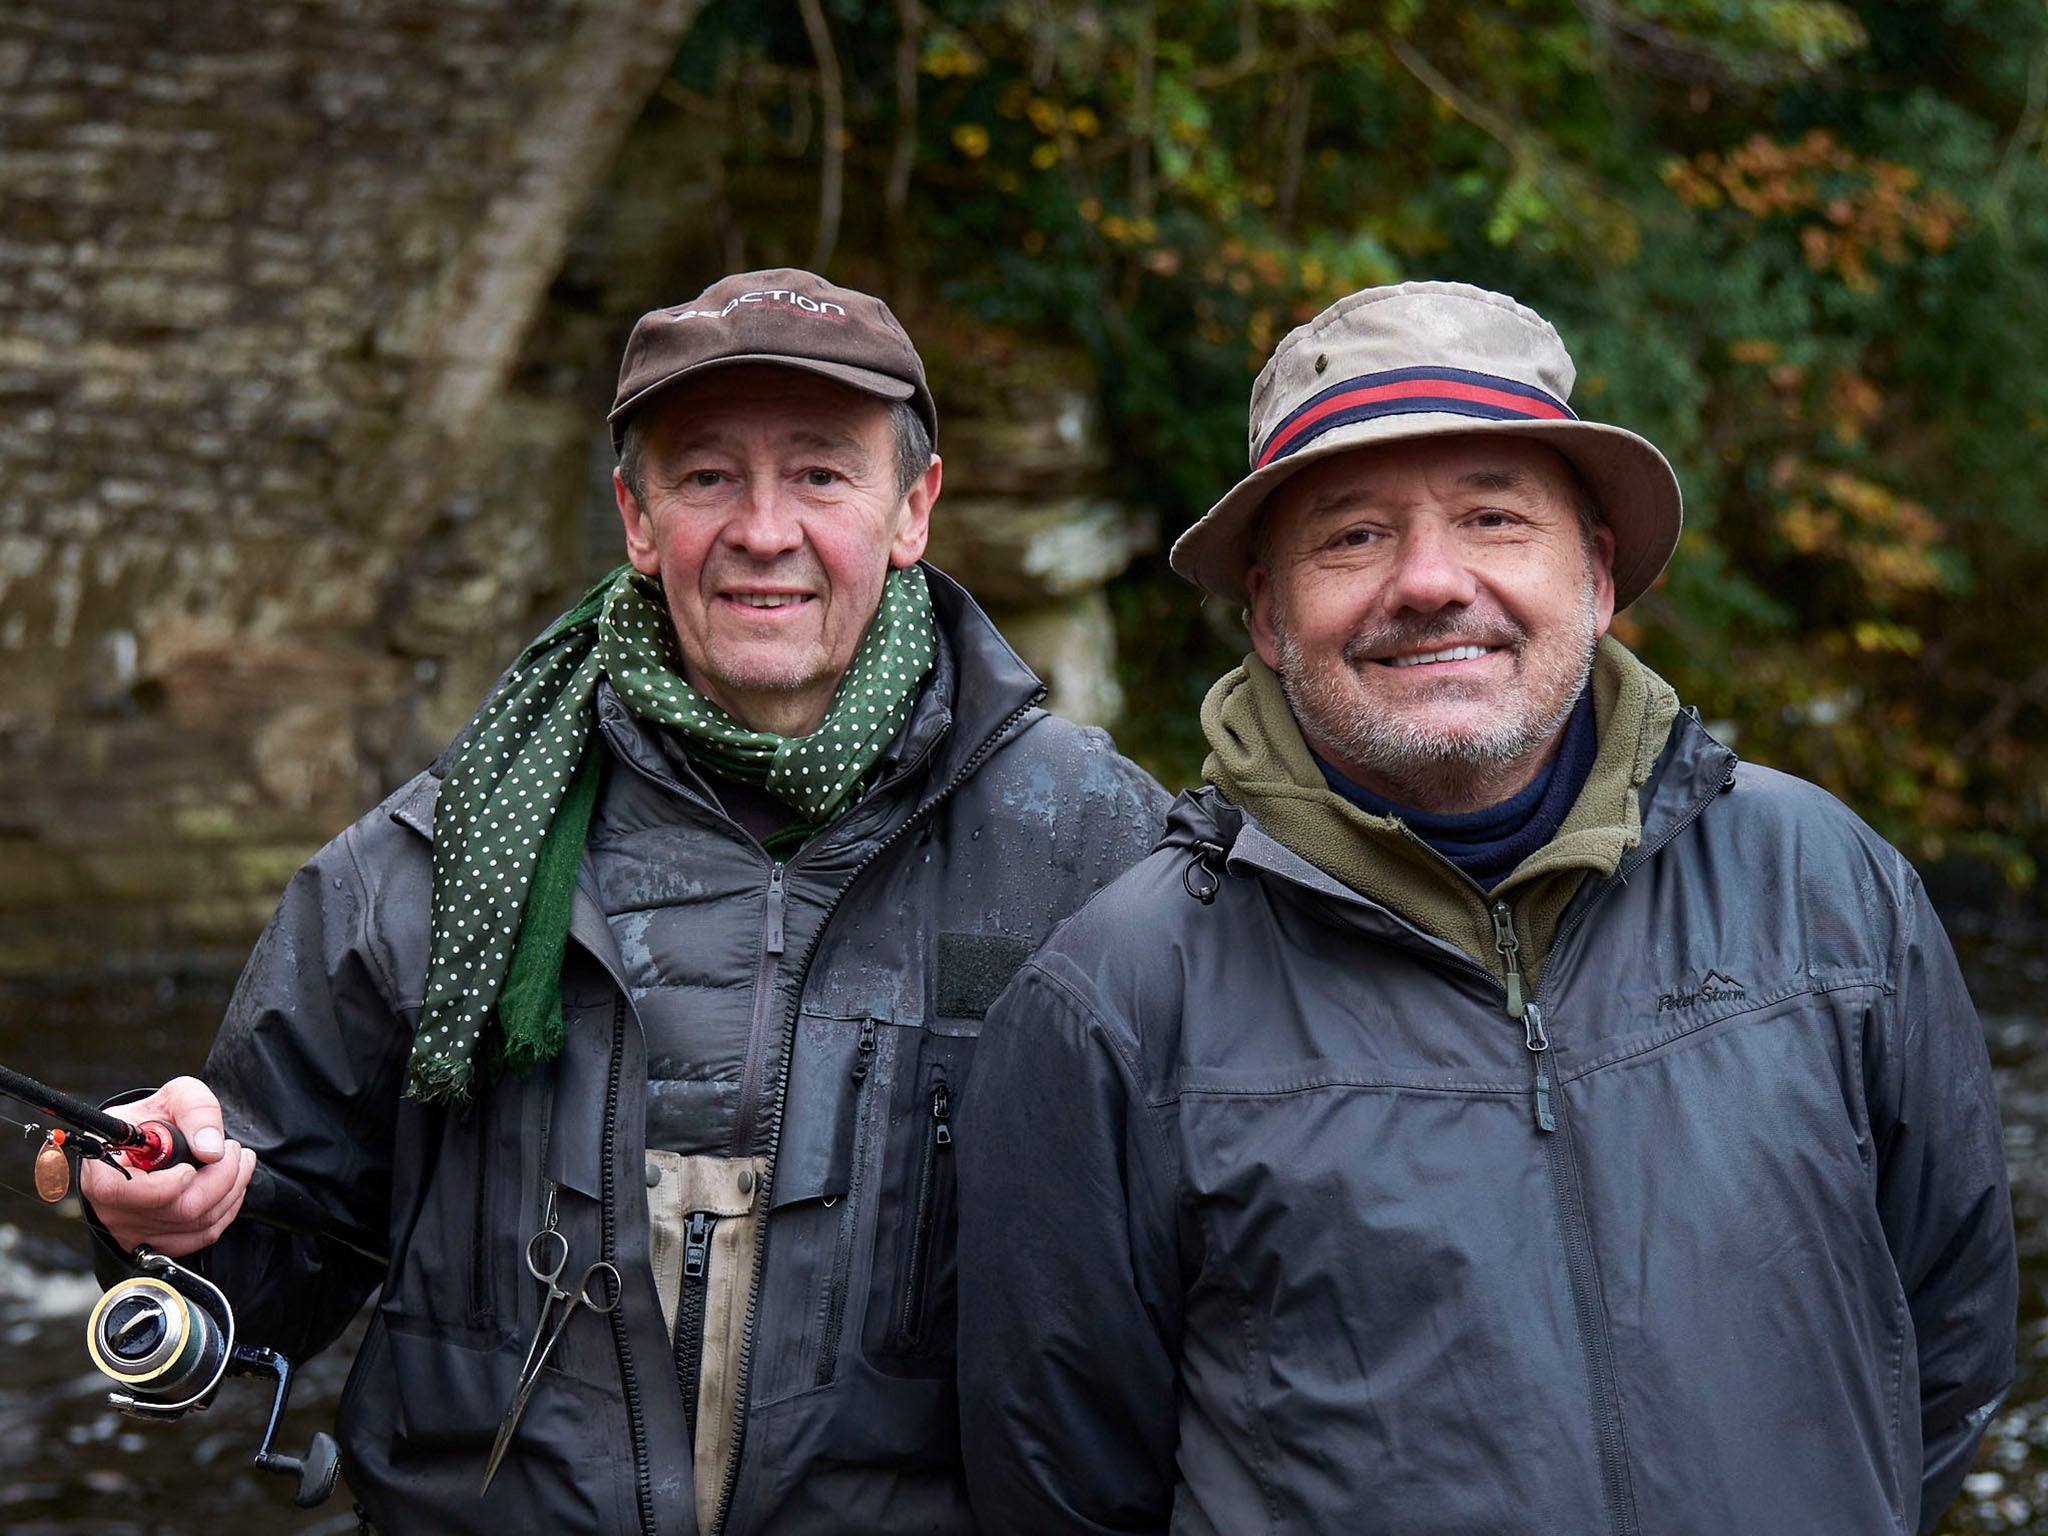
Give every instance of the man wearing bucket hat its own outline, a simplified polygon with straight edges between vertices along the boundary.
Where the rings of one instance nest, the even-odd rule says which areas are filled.
[[[1838,1536],[1933,1528],[2013,1374],[2016,1276],[2008,1197],[1984,1041],[1943,932],[1907,862],[1818,788],[1736,760],[1607,629],[1659,573],[1680,531],[1679,487],[1650,443],[1571,413],[1572,364],[1552,327],[1513,300],[1456,283],[1411,283],[1350,296],[1284,340],[1253,389],[1250,474],[1175,545],[1178,572],[1247,608],[1255,651],[1206,700],[1207,786],[1178,801],[1161,848],[1064,925],[993,1009],[962,1118],[962,1434],[977,1513],[993,1536],[1084,1532],[1773,1533]]]
[[[691,303],[644,315],[628,340],[611,421],[628,561],[527,648],[449,752],[304,867],[247,967],[207,1068],[126,1112],[174,1117],[209,1166],[92,1182],[88,1193],[114,1241],[188,1254],[239,1307],[242,1337],[300,1356],[331,1341],[375,1286],[382,1290],[339,1412],[344,1476],[381,1532],[970,1533],[955,1427],[952,1116],[987,1005],[1048,931],[1154,841],[1166,797],[1107,741],[1038,708],[1043,689],[961,588],[919,561],[941,478],[934,406],[915,347],[883,303],[800,271],[726,277]],[[331,1215],[356,1248],[232,1221],[253,1155]],[[551,1264],[596,1305],[552,1308],[561,1341],[537,1366]]]

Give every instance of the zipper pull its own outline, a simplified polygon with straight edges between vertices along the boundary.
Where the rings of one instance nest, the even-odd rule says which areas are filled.
[[[1494,904],[1491,911],[1495,936],[1495,948],[1502,957],[1507,995],[1507,1011],[1510,1017],[1521,1019],[1524,1013],[1523,983],[1518,960],[1519,944],[1514,930],[1511,911],[1505,900]]]
[[[933,1087],[931,1099],[931,1112],[934,1123],[934,1144],[941,1148],[949,1146],[953,1138],[948,1119],[950,1112],[950,1089],[942,1077]]]
[[[869,1018],[862,1021],[857,1045],[857,1057],[850,1073],[855,1084],[863,1081],[869,1072],[872,1057],[877,1045],[875,1021]]]
[[[1532,1054],[1535,1065],[1534,1092],[1534,1110],[1537,1129],[1546,1132],[1555,1132],[1556,1125],[1551,1103],[1551,1082],[1547,1067],[1550,1044],[1543,1026],[1541,1007],[1533,1002],[1527,1006],[1524,1017],[1526,1047]]]
[[[764,946],[768,954],[780,956],[784,951],[784,866],[780,861],[772,863],[765,919]]]
[[[687,1217],[685,1225],[685,1251],[683,1267],[683,1276],[694,1279],[702,1278],[707,1272],[709,1243],[714,1220],[707,1212],[693,1212]]]

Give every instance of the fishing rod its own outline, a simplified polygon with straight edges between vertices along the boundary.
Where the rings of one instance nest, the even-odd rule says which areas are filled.
[[[71,1188],[71,1154],[102,1162],[131,1179],[131,1168],[149,1171],[174,1163],[193,1161],[188,1143],[174,1125],[162,1119],[131,1123],[9,1068],[0,1065],[0,1092],[69,1124],[50,1128],[35,1161],[36,1193],[48,1203],[57,1203]],[[24,1130],[44,1129],[23,1125]]]
[[[135,1417],[169,1422],[209,1406],[223,1380],[237,1374],[267,1374],[274,1384],[269,1419],[252,1461],[264,1470],[297,1477],[296,1504],[311,1508],[329,1497],[338,1475],[338,1450],[331,1435],[316,1431],[304,1456],[293,1457],[272,1449],[286,1409],[293,1377],[293,1362],[276,1350],[237,1341],[235,1314],[224,1293],[206,1277],[142,1245],[129,1256],[137,1272],[107,1289],[88,1318],[86,1345],[94,1365],[116,1385],[107,1398],[113,1408]],[[34,1161],[34,1190],[45,1203],[61,1202],[74,1186],[74,1161],[95,1160],[124,1176],[195,1161],[186,1138],[167,1120],[128,1121],[1,1065],[0,1092],[61,1123],[46,1126],[0,1116],[30,1137],[43,1137]],[[308,1194],[258,1163],[238,1214],[288,1232],[327,1238],[383,1263],[368,1235],[334,1221]]]

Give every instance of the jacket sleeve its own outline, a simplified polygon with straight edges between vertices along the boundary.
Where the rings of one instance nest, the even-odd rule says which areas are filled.
[[[1026,967],[984,1023],[958,1136],[961,1434],[970,1495],[985,1536],[1068,1536],[1167,1531],[1174,1487],[1181,1296],[1169,1144],[1122,1051],[1073,992],[1034,965]]]
[[[1918,1351],[1923,1458],[1919,1531],[1931,1532],[1958,1491],[1983,1433],[2014,1379],[2018,1287],[2015,1242],[1995,1094],[1984,1037],[1949,944],[1916,877],[1911,882],[1896,989],[1881,1043],[1885,1053],[1872,1113],[1879,1157],[1879,1210],[1909,1305]]]

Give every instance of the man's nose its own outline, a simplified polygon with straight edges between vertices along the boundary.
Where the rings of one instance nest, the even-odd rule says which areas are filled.
[[[1401,534],[1397,550],[1397,561],[1383,596],[1388,611],[1436,612],[1447,607],[1471,604],[1476,598],[1476,581],[1453,534],[1432,520],[1419,519]]]
[[[726,540],[755,558],[771,558],[801,546],[804,534],[797,510],[774,475],[759,475],[749,479],[739,511],[726,528]]]

